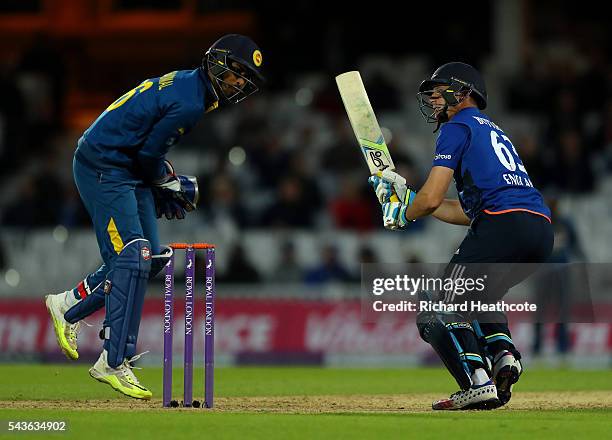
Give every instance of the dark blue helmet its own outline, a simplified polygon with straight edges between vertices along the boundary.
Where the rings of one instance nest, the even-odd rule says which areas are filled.
[[[430,79],[425,80],[420,84],[418,96],[421,111],[428,122],[446,122],[435,117],[433,112],[429,113],[427,109],[433,109],[429,99],[433,92],[434,87],[441,85],[449,85],[448,89],[440,93],[448,106],[452,106],[456,105],[465,97],[472,96],[476,102],[479,109],[484,109],[487,105],[487,93],[484,80],[479,72],[472,66],[468,64],[460,62],[451,62],[443,65],[435,70]]]
[[[259,86],[264,80],[262,72],[263,57],[260,48],[248,37],[237,34],[228,34],[216,41],[208,50],[205,55],[202,66],[209,73],[216,92],[232,103],[237,103],[259,90]],[[228,72],[243,80],[241,86],[227,82]]]

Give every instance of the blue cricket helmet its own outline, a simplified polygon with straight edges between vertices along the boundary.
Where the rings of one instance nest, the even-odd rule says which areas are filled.
[[[259,85],[265,81],[262,71],[263,57],[261,50],[253,40],[246,36],[235,34],[228,34],[217,40],[208,50],[205,55],[202,66],[211,76],[217,93],[224,97],[231,103],[237,103],[259,90]],[[245,84],[241,89],[224,81],[227,71],[244,80]]]
[[[423,93],[433,89],[437,85],[445,84],[450,85],[454,83],[463,89],[468,90],[475,100],[480,110],[485,109],[487,105],[487,93],[484,79],[480,73],[471,65],[461,62],[450,62],[439,67],[435,70],[430,79],[424,80],[419,87],[419,92]]]

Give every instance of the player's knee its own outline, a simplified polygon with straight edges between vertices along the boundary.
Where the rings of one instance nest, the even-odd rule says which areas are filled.
[[[114,270],[121,269],[138,270],[147,272],[147,275],[151,270],[152,254],[150,242],[143,238],[139,238],[130,241],[124,245],[115,262],[114,266]]]
[[[421,315],[417,317],[417,326],[420,335],[423,340],[433,345],[440,340],[448,337],[448,331],[443,323],[432,314],[428,314],[428,316]]]
[[[419,330],[420,335],[426,342],[435,341],[440,339],[445,338],[451,333],[451,329],[449,329],[449,326],[440,319],[436,317],[431,317],[426,321],[417,322],[417,326]]]

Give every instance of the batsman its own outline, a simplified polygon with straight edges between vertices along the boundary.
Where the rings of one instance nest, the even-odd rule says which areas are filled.
[[[262,82],[262,53],[256,44],[247,36],[228,34],[216,41],[207,51],[200,67],[193,70],[180,70],[146,80],[114,101],[83,134],[78,143],[73,162],[74,179],[82,200],[92,220],[103,264],[97,271],[88,275],[73,289],[45,296],[46,306],[51,317],[59,346],[69,359],[78,359],[77,334],[79,322],[104,306],[105,318],[101,334],[104,340],[102,354],[89,372],[92,377],[133,398],[149,400],[153,394],[134,376],[132,363],[141,356],[136,354],[139,326],[147,284],[166,264],[171,251],[160,246],[156,220],[163,216],[168,220],[185,218],[185,213],[195,209],[198,201],[198,187],[195,178],[177,174],[165,155],[198,121],[204,114],[223,106],[238,103],[259,90]]]
[[[444,222],[469,227],[467,234],[445,269],[444,280],[488,275],[486,297],[491,302],[498,302],[509,289],[523,280],[552,253],[553,239],[550,212],[538,190],[533,185],[516,149],[501,128],[481,112],[487,105],[487,94],[484,80],[474,67],[460,62],[450,62],[439,67],[430,78],[422,82],[417,95],[421,111],[427,122],[436,124],[435,133],[439,129],[431,171],[425,183],[418,193],[410,188],[403,177],[387,169],[379,176],[369,178],[382,205],[384,227],[394,230],[407,229],[415,219],[431,215]],[[417,315],[417,324],[421,337],[432,346],[461,389],[448,398],[436,401],[432,404],[433,410],[490,409],[504,405],[510,400],[513,384],[517,382],[522,372],[521,355],[514,344],[505,314],[501,312],[473,312],[438,313],[425,311]],[[453,291],[440,292],[422,292],[420,299],[454,303]],[[453,179],[457,190],[458,200],[445,199],[445,195]]]

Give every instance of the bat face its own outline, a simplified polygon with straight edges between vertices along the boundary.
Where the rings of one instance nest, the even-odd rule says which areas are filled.
[[[360,143],[364,157],[372,174],[377,174],[388,168],[392,170],[394,169],[394,165],[392,161],[382,134],[375,144],[365,139],[357,139]]]
[[[392,159],[368,97],[359,72],[351,71],[337,76],[336,81],[352,127],[371,174],[379,175],[385,169],[395,169]]]

